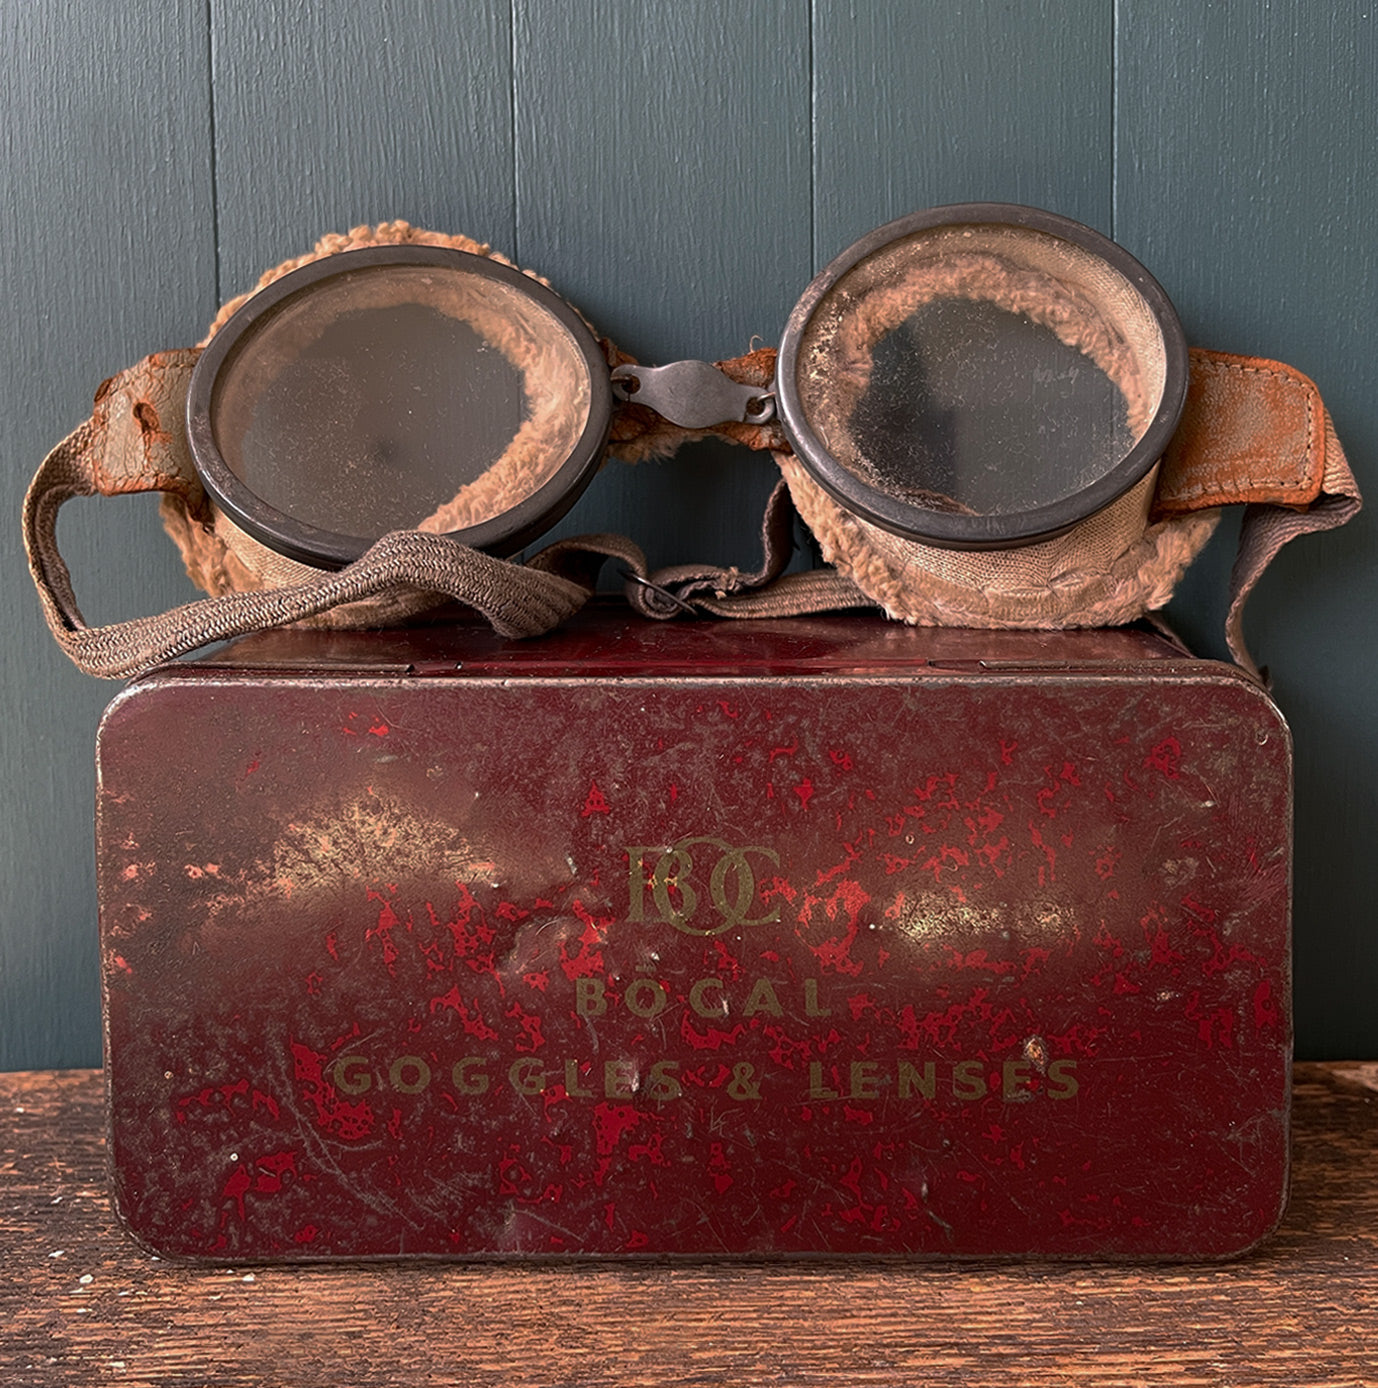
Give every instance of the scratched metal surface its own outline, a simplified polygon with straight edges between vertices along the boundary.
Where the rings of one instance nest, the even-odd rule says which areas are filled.
[[[1049,1264],[946,1267],[869,1262],[562,1266],[181,1267],[149,1258],[122,1235],[111,1212],[104,1177],[102,1084],[96,1071],[0,1076],[0,1231],[8,1250],[0,1291],[0,1367],[10,1381],[42,1388],[195,1384],[248,1388],[287,1381],[305,1388],[473,1384],[480,1388],[737,1383],[891,1388],[898,1384],[1067,1388],[1071,1385],[1249,1384],[1323,1388],[1371,1382],[1378,1343],[1378,1064],[1298,1065],[1295,1078],[1295,1159],[1291,1205],[1281,1228],[1257,1253],[1228,1263],[1157,1268]]]
[[[504,658],[486,633],[407,669],[395,636],[381,639],[395,672],[200,670],[152,677],[114,705],[101,734],[99,844],[115,1202],[132,1232],[160,1255],[260,1261],[391,1256],[884,1254],[1146,1258],[1235,1254],[1263,1237],[1281,1215],[1288,1173],[1290,750],[1286,728],[1261,689],[1225,667],[1165,651],[1126,660],[1119,635],[1066,634],[1059,663],[952,661],[948,636],[856,619],[739,626],[708,655],[684,626],[640,628],[637,666],[582,679],[580,657],[603,663],[629,624],[612,614],[541,643],[550,662],[531,670],[529,645]],[[784,648],[813,643],[811,669],[791,673]],[[869,636],[891,659],[877,670],[856,664]]]

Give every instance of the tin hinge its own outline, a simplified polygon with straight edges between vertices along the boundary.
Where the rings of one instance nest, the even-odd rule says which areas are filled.
[[[414,662],[408,665],[406,671],[407,676],[416,678],[441,677],[460,672],[463,667],[462,662],[451,659],[435,659]]]

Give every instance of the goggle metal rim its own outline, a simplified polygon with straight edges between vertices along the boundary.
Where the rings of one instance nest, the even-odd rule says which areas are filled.
[[[1093,229],[1055,213],[1018,204],[972,203],[948,205],[919,211],[879,227],[841,252],[813,279],[792,310],[780,342],[775,385],[777,408],[787,438],[808,474],[846,511],[905,539],[941,548],[983,550],[1014,548],[1056,538],[1112,503],[1145,477],[1161,457],[1180,420],[1188,385],[1188,348],[1180,320],[1164,289],[1142,264],[1125,249]],[[846,273],[873,253],[916,232],[949,226],[980,224],[1024,227],[1065,240],[1102,258],[1123,276],[1142,297],[1162,332],[1165,360],[1164,388],[1160,404],[1143,435],[1118,463],[1088,487],[1049,504],[1014,513],[973,516],[935,511],[912,505],[867,484],[833,457],[805,417],[797,385],[798,356],[803,334],[823,298]]]
[[[586,424],[570,453],[551,476],[526,498],[499,516],[463,530],[447,533],[460,544],[501,556],[511,555],[552,528],[573,506],[601,465],[611,424],[613,402],[607,362],[597,339],[574,309],[540,281],[492,258],[449,247],[406,244],[363,248],[331,254],[291,272],[251,296],[210,340],[193,369],[187,403],[187,429],[193,460],[206,492],[235,525],[279,555],[315,568],[338,569],[360,557],[382,534],[369,538],[313,527],[264,502],[233,473],[217,445],[210,412],[218,372],[259,321],[285,300],[338,275],[380,266],[427,265],[460,270],[502,281],[530,297],[568,329],[584,361],[590,381],[590,407]]]

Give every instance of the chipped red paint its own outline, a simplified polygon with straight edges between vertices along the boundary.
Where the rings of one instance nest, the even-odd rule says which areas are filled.
[[[1227,1256],[1269,1231],[1286,1197],[1289,1047],[1290,752],[1285,726],[1261,689],[1237,673],[1135,632],[1009,634],[917,631],[860,618],[663,627],[594,612],[552,638],[510,645],[470,627],[371,636],[283,632],[150,677],[116,699],[100,734],[99,839],[112,1157],[117,1208],[133,1235],[165,1256],[274,1261],[402,1256],[878,1254],[1145,1258]]]

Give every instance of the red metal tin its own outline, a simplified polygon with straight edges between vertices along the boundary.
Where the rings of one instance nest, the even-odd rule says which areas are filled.
[[[1290,743],[1284,722],[1262,689],[1239,673],[1139,632],[993,633],[918,630],[858,617],[767,623],[654,625],[599,611],[540,641],[508,644],[472,626],[365,635],[272,633],[144,679],[115,699],[100,730],[98,827],[111,1155],[116,1206],[130,1233],[162,1256],[224,1260],[552,1255],[1218,1257],[1243,1251],[1272,1229],[1286,1201],[1290,1046]]]

